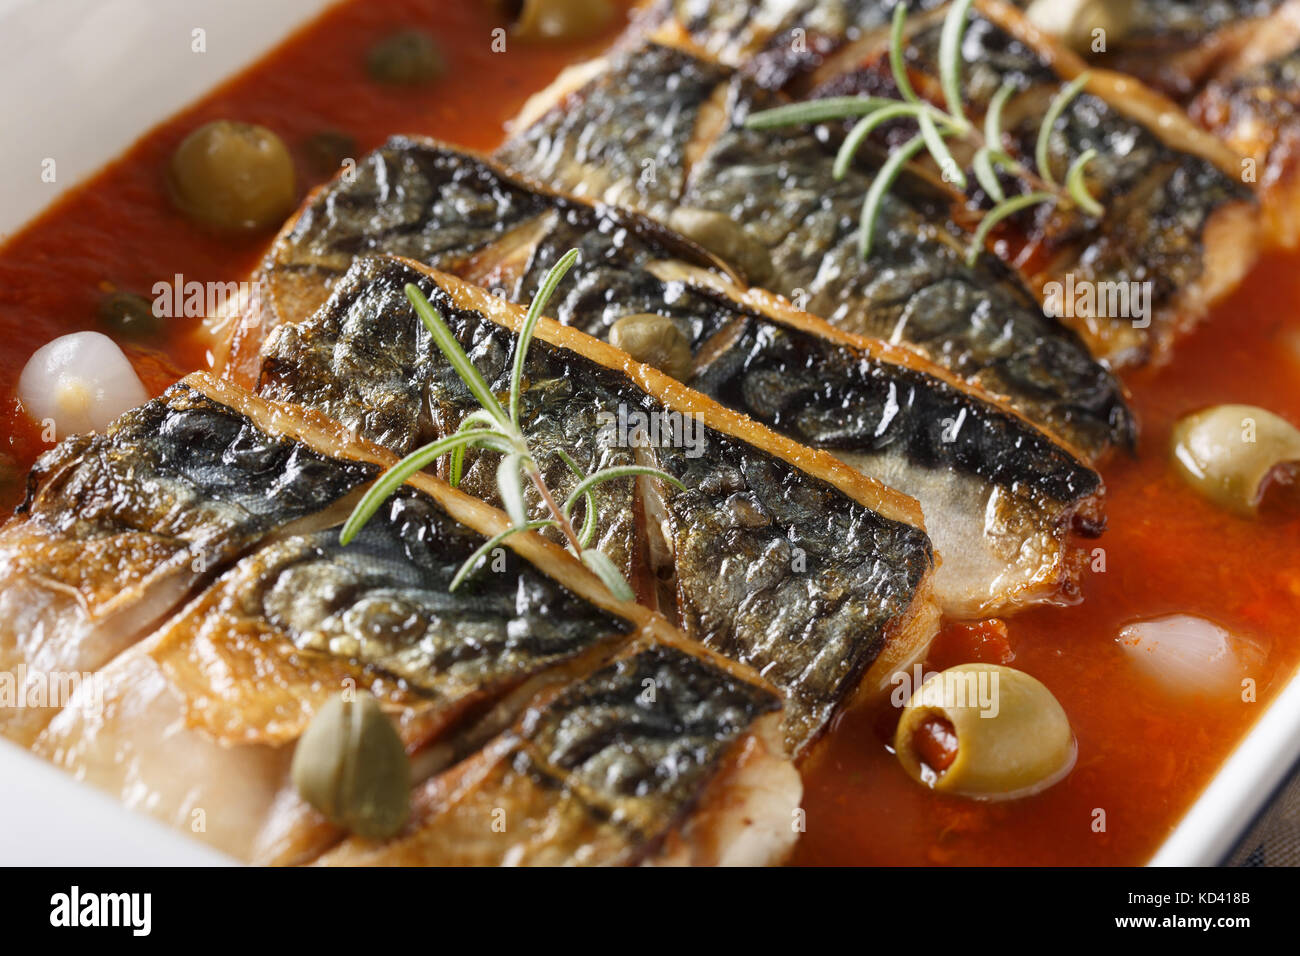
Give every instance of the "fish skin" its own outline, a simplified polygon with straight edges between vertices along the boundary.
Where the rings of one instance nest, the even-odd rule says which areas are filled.
[[[511,686],[529,691],[523,701],[560,700],[549,711],[515,710],[523,739],[549,789],[578,793],[603,816],[630,813],[619,851],[601,862],[634,862],[671,835],[699,853],[717,849],[687,831],[708,821],[727,840],[747,829],[733,805],[695,803],[732,770],[726,751],[760,733],[768,740],[782,703],[772,687],[736,665],[720,663],[640,608],[603,598],[598,605],[583,596],[600,587],[574,559],[516,537],[503,550],[503,572],[483,571],[454,594],[445,589],[457,566],[507,519],[425,475],[396,493],[346,548],[338,543],[338,524],[270,538],[238,561],[161,629],[107,664],[104,708],[67,707],[45,728],[33,749],[89,781],[173,825],[189,827],[195,804],[235,805],[249,817],[203,832],[217,847],[258,862],[307,862],[341,838],[295,796],[287,779],[291,745],[319,705],[341,686],[370,689],[395,719],[408,751],[416,754],[462,730],[455,720]],[[321,486],[357,472],[368,481],[393,457],[298,408],[267,403],[203,376],[193,376],[168,395],[184,397],[221,423],[239,423],[240,451],[272,447],[313,464]],[[786,823],[800,796],[797,774],[775,745],[763,768],[786,786],[778,814]],[[454,850],[423,854],[420,863],[447,863]],[[494,720],[479,707],[469,739]],[[171,777],[177,764],[193,770],[180,789]],[[548,840],[548,853],[561,859],[574,848]],[[206,476],[209,461],[189,466]]]
[[[1097,153],[1086,169],[1087,188],[1106,211],[1096,219],[1069,205],[1039,205],[1010,217],[993,237],[1009,243],[1002,257],[1016,264],[1029,288],[1045,299],[1049,283],[1111,284],[1134,288],[1147,282],[1146,315],[1062,315],[1062,321],[1082,336],[1092,352],[1114,367],[1143,363],[1160,354],[1238,282],[1255,257],[1257,210],[1251,193],[1212,141],[1197,143],[1180,134],[1173,142],[1123,110],[1143,94],[1129,89],[1111,100],[1109,84],[1092,84],[1066,106],[1052,136],[1049,154],[1056,181],[1063,181],[1071,159],[1092,148]],[[1034,36],[1014,11],[994,4],[975,5],[962,43],[964,110],[979,127],[995,90],[1006,80],[1018,88],[1006,107],[1002,146],[1024,166],[1033,170],[1039,127],[1052,99],[1083,66],[1071,54]],[[884,38],[841,63],[819,70],[809,99],[862,94],[897,96]],[[912,82],[922,97],[943,106],[938,67],[941,20],[917,23],[907,36],[905,51]],[[972,175],[964,192],[944,180],[935,162],[923,154],[912,167],[950,196],[952,220],[975,227],[973,211],[993,205]],[[916,131],[913,123],[898,123],[877,132],[871,142],[885,151]],[[1040,189],[1036,182],[1007,174],[1001,177],[1008,196]]]
[[[923,600],[933,558],[930,542],[919,528],[874,512],[838,489],[777,457],[703,424],[699,457],[664,433],[637,451],[638,458],[684,479],[688,490],[658,489],[663,520],[645,519],[646,493],[630,480],[606,483],[607,496],[597,509],[614,522],[629,550],[609,553],[645,600],[647,584],[657,590],[660,571],[673,573],[667,611],[681,617],[691,636],[767,675],[787,694],[786,731],[790,752],[799,752],[821,731],[833,710],[851,698],[893,629]],[[477,404],[435,348],[402,290],[413,281],[427,295],[495,392],[505,394],[515,333],[402,261],[359,258],[325,307],[308,320],[279,328],[267,341],[261,395],[310,405],[373,440],[395,432],[387,423],[404,416],[421,422],[409,430],[411,445],[391,448],[398,453],[451,432]],[[620,409],[667,415],[668,408],[617,369],[552,344],[539,335],[528,353],[521,419],[531,446],[563,448],[588,472],[620,453],[618,429],[591,429],[617,420]],[[483,479],[466,486],[495,502],[495,453],[481,453]],[[538,461],[562,498],[575,481],[561,462]],[[796,571],[794,547],[801,549],[806,567]],[[543,514],[536,495],[529,495],[534,514]],[[650,532],[664,553],[646,544]]]
[[[41,457],[30,475],[28,497],[0,535],[0,665],[9,672],[20,664],[46,673],[94,671],[138,639],[238,555],[268,535],[324,510],[375,475],[375,467],[356,463],[335,470],[313,451],[262,435],[237,416],[182,383],[161,397],[124,414],[105,434],[72,437]],[[54,707],[0,710],[0,732],[26,743],[56,711]]]
[[[679,49],[651,44],[617,54],[596,80],[508,140],[497,155],[509,165],[554,187],[601,199],[610,195],[668,223],[685,208],[722,214],[770,256],[769,290],[805,300],[807,309],[846,331],[913,346],[929,359],[1006,400],[1029,419],[1095,460],[1116,448],[1132,448],[1136,428],[1118,381],[1093,359],[1076,335],[1044,315],[1034,298],[1001,262],[983,255],[973,268],[965,265],[963,240],[891,191],[882,205],[872,256],[864,263],[858,253],[858,216],[871,177],[854,169],[840,182],[833,181],[828,153],[813,131],[794,129],[760,131],[743,128],[750,111],[775,102],[740,76],[707,90],[701,83],[693,107],[698,117],[721,105],[723,123],[688,169],[686,191],[672,198],[662,184],[678,181],[675,170],[656,169],[656,185],[617,183],[589,162],[585,145],[595,139],[616,144],[624,127],[640,124],[635,94],[623,100],[614,127],[604,131],[593,125],[613,89],[655,89],[686,70],[721,70]],[[685,154],[674,155],[677,166],[685,162]]]
[[[810,447],[825,448],[920,501],[943,563],[936,573],[936,589],[947,614],[961,616],[997,613],[1009,605],[1048,598],[1072,587],[1069,530],[1100,527],[1101,479],[1073,453],[985,396],[872,343],[853,343],[806,316],[788,316],[724,279],[707,255],[638,215],[545,192],[476,156],[432,141],[398,137],[358,162],[356,177],[336,181],[312,197],[268,255],[257,278],[272,321],[262,322],[259,333],[305,318],[322,305],[359,248],[383,249],[371,236],[370,207],[438,191],[440,184],[473,182],[498,204],[511,226],[466,256],[442,240],[441,233],[455,209],[431,206],[406,234],[428,237],[427,247],[402,246],[418,259],[500,291],[510,301],[525,304],[553,265],[572,247],[580,251],[578,264],[558,286],[546,310],[558,320],[602,339],[622,315],[650,312],[673,317],[698,358],[688,385]],[[388,416],[376,407],[367,427],[381,442],[396,448],[416,448],[409,413]],[[386,371],[382,360],[368,356],[356,359],[387,378],[394,394],[402,391],[406,370]],[[457,164],[473,165],[477,173],[457,172]],[[384,214],[379,219],[406,218],[406,213]]]
[[[789,765],[770,764],[771,731],[763,724],[776,705],[775,699],[747,685],[724,679],[681,651],[654,647],[632,650],[601,669],[530,706],[520,721],[477,755],[420,788],[413,821],[399,837],[381,844],[352,837],[320,859],[321,864],[408,865],[432,860],[449,865],[598,865],[677,862],[712,864],[755,861],[721,857],[710,846],[709,823],[696,826],[694,853],[674,860],[674,822],[687,806],[705,818],[721,803],[745,808],[734,814],[742,833],[733,843],[757,842],[763,860],[779,859],[794,844],[788,817],[801,789]],[[762,787],[778,799],[755,806],[735,771],[756,757],[767,766]]]

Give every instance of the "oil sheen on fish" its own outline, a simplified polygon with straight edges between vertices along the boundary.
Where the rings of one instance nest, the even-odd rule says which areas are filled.
[[[628,314],[653,313],[674,318],[696,358],[689,386],[803,444],[831,451],[866,474],[918,499],[941,560],[934,587],[945,613],[958,616],[997,613],[1011,605],[1053,597],[1072,586],[1072,531],[1099,528],[1101,479],[1070,453],[1005,407],[910,353],[846,334],[759,292],[736,285],[686,241],[636,214],[592,205],[537,188],[481,157],[427,140],[398,138],[359,161],[354,176],[337,180],[313,196],[286,228],[256,277],[260,306],[238,331],[228,355],[227,376],[252,382],[254,359],[266,334],[281,324],[306,318],[322,304],[359,249],[394,251],[497,290],[515,303],[526,304],[546,273],[569,247],[581,250],[578,264],[557,288],[548,310],[561,322],[605,339],[611,323]],[[497,216],[471,235],[464,210],[491,204]],[[377,434],[403,448],[414,440],[404,425],[383,425]],[[374,223],[397,221],[406,225],[391,233]],[[456,197],[456,202],[427,202],[429,196]]]
[[[548,484],[563,498],[578,480],[554,451],[564,449],[584,474],[627,459],[650,464],[680,480],[686,491],[649,479],[611,481],[595,509],[611,555],[643,601],[657,605],[703,643],[758,670],[786,694],[786,737],[791,751],[799,752],[857,692],[883,689],[894,668],[918,654],[936,627],[931,594],[932,550],[914,501],[865,478],[830,456],[793,444],[578,331],[543,319],[527,359],[521,419]],[[436,348],[402,291],[409,282],[422,288],[494,390],[507,384],[520,309],[447,275],[427,273],[405,260],[361,257],[336,285],[330,301],[308,320],[279,327],[267,341],[260,395],[309,405],[400,454],[455,430],[476,403]],[[462,487],[486,500],[496,501],[496,454],[482,453],[467,463]],[[530,491],[533,512],[543,514],[536,492]]]
[[[872,255],[864,262],[858,251],[858,212],[871,180],[862,170],[851,170],[841,182],[833,180],[829,153],[812,131],[793,129],[760,131],[743,128],[750,111],[771,101],[748,81],[679,49],[653,44],[615,55],[600,74],[553,106],[525,112],[539,118],[522,128],[498,153],[505,162],[554,186],[597,199],[630,204],[690,236],[758,282],[848,332],[911,346],[956,374],[1005,399],[1031,421],[1093,458],[1132,442],[1133,422],[1116,379],[1094,360],[1074,333],[1044,315],[1037,302],[1000,261],[985,255],[973,268],[965,265],[964,240],[892,191],[884,200]],[[627,180],[609,158],[627,142],[635,144],[637,157],[651,158],[650,174]],[[667,120],[651,108],[670,89],[674,110]]]
[[[640,607],[616,601],[575,560],[532,536],[516,536],[485,569],[454,594],[446,589],[454,570],[489,536],[508,526],[507,517],[423,474],[396,494],[347,548],[338,544],[338,525],[274,537],[244,556],[148,639],[114,658],[102,671],[103,698],[94,709],[84,697],[58,713],[33,748],[84,779],[175,825],[189,828],[196,810],[214,818],[203,837],[241,860],[302,863],[343,836],[302,803],[286,780],[291,746],[325,698],[345,688],[370,690],[396,719],[419,780],[478,749],[496,731],[511,725],[539,693],[553,694],[617,653],[658,653],[702,683],[732,690],[714,741],[705,726],[676,745],[624,740],[623,763],[657,778],[686,745],[695,755],[724,749],[777,721],[780,699],[772,689],[734,665],[692,650],[682,637]],[[320,480],[359,469],[369,478],[393,457],[300,409],[273,405],[199,375],[170,392],[173,403],[181,393],[242,422],[242,433],[316,456]],[[711,842],[716,836],[748,846],[756,862],[768,862],[790,846],[770,838],[776,822],[785,825],[798,799],[799,781],[778,746],[764,753],[763,776],[781,793],[780,817],[737,819],[731,805],[687,805],[688,793],[648,808],[639,822],[658,841],[670,834],[701,855],[736,848]],[[671,734],[678,711],[670,687],[637,687],[641,717]],[[694,771],[698,788],[720,787],[725,762],[717,752]],[[700,846],[682,828],[708,827],[708,842]],[[421,863],[448,862],[433,848],[427,848]],[[751,839],[755,825],[766,833],[761,842]],[[621,862],[623,855],[608,854],[599,861]],[[178,787],[177,767],[189,768]]]

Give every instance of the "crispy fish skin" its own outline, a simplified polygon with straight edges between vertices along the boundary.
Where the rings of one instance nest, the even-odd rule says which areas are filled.
[[[567,684],[585,675],[591,692],[568,708],[565,722],[528,731],[552,785],[579,791],[595,806],[636,810],[623,844],[644,830],[658,843],[671,831],[690,855],[726,852],[753,828],[734,804],[694,805],[701,792],[718,786],[734,770],[722,753],[776,720],[782,702],[772,687],[743,669],[694,646],[643,608],[612,599],[595,578],[564,552],[526,534],[508,540],[499,570],[483,572],[454,594],[445,590],[452,572],[485,538],[509,525],[507,517],[423,474],[392,498],[347,549],[337,543],[337,526],[274,538],[243,558],[155,634],[109,663],[101,706],[68,706],[43,731],[33,748],[63,767],[167,822],[190,829],[197,810],[212,822],[195,831],[226,852],[257,862],[308,862],[343,836],[298,799],[287,779],[291,745],[322,701],[342,687],[366,688],[392,713],[417,769],[437,769],[430,752],[460,715],[473,715],[470,750],[484,727],[508,727],[530,699],[568,694]],[[223,406],[227,418],[243,418],[243,431],[317,455],[322,480],[361,467],[368,478],[396,459],[308,410],[269,403],[198,374],[181,386]],[[648,662],[622,682],[636,681],[636,714],[612,704],[613,681],[591,684],[591,672],[629,644]],[[798,776],[776,749],[761,766],[763,780],[779,782],[782,801],[766,811],[787,824],[799,798]],[[574,714],[583,717],[587,742],[619,722],[620,738],[603,760],[589,753],[575,735]],[[484,710],[482,703],[512,686],[525,693],[504,717]],[[771,862],[788,842],[761,846],[751,862]],[[547,837],[551,858],[562,859],[572,849]],[[646,852],[635,847],[608,862]],[[176,767],[190,769],[177,787]],[[419,862],[450,862],[434,854]]]
[[[1142,363],[1166,350],[1176,336],[1202,318],[1212,304],[1237,285],[1254,260],[1257,247],[1257,209],[1235,163],[1213,140],[1191,129],[1179,110],[1167,103],[1153,124],[1141,103],[1152,98],[1130,81],[1121,87],[1102,74],[1067,105],[1054,130],[1049,155],[1057,182],[1063,181],[1071,159],[1092,148],[1097,156],[1087,167],[1087,188],[1106,210],[1096,219],[1071,204],[1039,205],[1011,217],[989,245],[1020,270],[1030,288],[1112,366]],[[962,46],[964,108],[971,121],[981,126],[990,101],[1002,82],[1013,82],[1016,90],[1003,111],[1003,148],[1027,168],[1034,168],[1038,130],[1053,98],[1084,69],[1076,56],[1033,30],[1013,7],[987,0],[975,4]],[[862,94],[896,96],[885,38],[853,47],[814,74],[812,98]],[[909,74],[920,95],[942,106],[938,61],[944,7],[911,28],[905,48]],[[973,176],[964,192],[946,182],[932,159],[924,155],[913,167],[951,198],[953,220],[975,228],[979,210],[993,205]],[[1124,289],[1129,303],[1112,314],[1105,298],[1091,308],[1051,300],[1068,278],[1077,288]],[[873,144],[886,151],[915,132],[915,124],[904,123],[879,131]],[[1008,196],[1042,188],[1036,181],[1003,176]]]
[[[602,339],[624,314],[653,313],[672,317],[692,347],[696,368],[685,384],[809,447],[828,449],[860,470],[919,500],[943,563],[936,572],[936,593],[947,615],[996,614],[1008,605],[1046,599],[1072,587],[1069,531],[1100,528],[1101,479],[1072,453],[1001,405],[907,352],[847,335],[760,292],[737,285],[700,250],[641,216],[547,192],[480,157],[432,141],[398,137],[358,163],[357,175],[316,193],[276,242],[256,278],[275,323],[297,321],[319,309],[351,260],[353,248],[384,248],[371,237],[374,219],[410,221],[408,234],[428,237],[427,247],[403,246],[419,259],[501,292],[512,302],[526,303],[553,264],[571,247],[580,250],[579,264],[558,286],[547,308],[558,320]],[[418,221],[403,213],[368,214],[369,209],[470,181],[500,205],[513,226],[466,258],[443,241],[443,228],[458,229],[454,207],[425,205]],[[405,424],[375,424],[398,448],[413,446]],[[241,349],[256,349],[274,324],[267,321],[241,340]],[[402,387],[399,373],[389,381],[394,392]],[[476,167],[473,174],[456,171],[459,163]]]
[[[779,746],[772,716],[779,702],[772,694],[721,676],[698,659],[673,648],[635,648],[591,675],[534,702],[516,724],[472,758],[421,787],[413,817],[403,834],[383,843],[352,837],[317,861],[326,865],[410,865],[414,864],[547,866],[658,863],[726,864],[779,860],[793,843],[792,813],[801,791],[792,767],[772,759]]]
[[[521,419],[534,449],[564,448],[587,473],[620,452],[682,478],[687,491],[639,480],[616,481],[597,509],[613,523],[630,550],[609,552],[645,600],[656,601],[707,645],[766,674],[787,694],[786,735],[791,752],[803,749],[864,680],[872,688],[883,682],[872,661],[883,666],[902,647],[913,653],[935,622],[930,595],[933,554],[913,501],[867,480],[838,462],[775,436],[596,340],[543,319],[529,354]],[[430,275],[406,260],[359,259],[325,308],[306,321],[279,328],[268,341],[260,392],[267,397],[310,405],[372,439],[394,433],[390,421],[415,419],[411,446],[451,433],[476,403],[438,353],[402,291],[409,282],[422,288],[494,390],[506,388],[519,308],[445,275]],[[630,413],[645,415],[646,442],[637,448],[626,422]],[[574,484],[561,462],[540,461],[548,476]],[[484,476],[495,474],[495,454],[485,454],[474,465]],[[472,486],[490,501],[497,490],[484,477]],[[880,658],[888,640],[897,646]]]
[[[314,451],[263,434],[189,386],[177,385],[164,396],[125,414],[105,435],[74,436],[40,458],[32,472],[27,499],[0,536],[0,668],[11,673],[20,665],[47,675],[91,672],[141,637],[230,561],[268,535],[282,532],[325,511],[375,475],[375,467],[356,463],[333,469]],[[58,708],[44,707],[0,708],[0,731],[21,742],[28,742]]]
[[[740,76],[711,87],[700,84],[693,105],[680,93],[679,109],[693,109],[702,140],[673,158],[678,167],[690,160],[685,193],[666,197],[664,184],[677,181],[675,172],[657,167],[655,184],[618,185],[589,163],[583,144],[595,139],[617,144],[627,127],[643,128],[635,91],[661,87],[686,70],[722,70],[678,49],[652,43],[616,56],[600,76],[519,132],[497,154],[507,163],[554,186],[598,197],[614,189],[623,203],[635,197],[639,209],[689,232],[690,220],[706,216],[715,229],[719,257],[741,248],[767,272],[763,286],[806,304],[808,310],[848,332],[912,346],[937,364],[1003,398],[1033,422],[1093,458],[1132,442],[1134,426],[1119,385],[1070,331],[1044,316],[1036,301],[1000,262],[985,255],[974,268],[966,266],[961,241],[896,194],[885,197],[872,256],[865,263],[858,254],[858,216],[871,177],[854,169],[839,183],[831,177],[830,156],[811,130],[745,130],[744,118],[768,99]],[[593,125],[615,90],[632,90],[609,129]]]

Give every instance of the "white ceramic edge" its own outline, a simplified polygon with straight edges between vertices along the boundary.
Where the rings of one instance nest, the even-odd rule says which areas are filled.
[[[1255,726],[1237,746],[1150,861],[1150,866],[1213,866],[1224,862],[1269,800],[1300,760],[1300,673],[1296,673],[1268,707]]]
[[[21,88],[37,92],[17,97],[18,83],[5,82],[6,98],[0,101],[0,129],[15,131],[0,158],[0,237],[15,231],[71,186],[95,172],[147,131],[259,56],[333,0],[165,0],[59,0],[58,5],[40,0],[0,0],[0,65],[22,79]],[[4,741],[0,743],[0,820],[32,820],[22,828],[0,826],[0,863],[216,863],[229,859],[126,808]],[[1236,749],[1150,861],[1150,866],[1212,865],[1222,861],[1300,755],[1300,678],[1297,674]],[[58,181],[52,185],[40,182],[40,161],[49,155],[58,158]],[[190,31],[198,25],[207,30],[208,52],[200,56],[190,52]],[[88,86],[67,80],[88,75],[113,79]],[[129,42],[103,43],[115,33]],[[44,136],[21,135],[41,128]],[[138,55],[142,44],[151,55]]]

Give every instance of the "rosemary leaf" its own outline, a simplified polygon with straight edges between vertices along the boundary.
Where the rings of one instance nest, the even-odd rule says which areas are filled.
[[[579,250],[573,247],[547,273],[531,303],[517,339],[511,376],[509,397],[510,419],[517,427],[519,423],[519,410],[522,375],[527,353],[538,322],[549,299],[560,282],[579,256]]]
[[[890,37],[890,65],[895,83],[904,100],[911,103],[921,102],[908,79],[904,57],[904,32],[907,13],[907,4],[899,1],[894,11]]]
[[[410,477],[456,447],[480,446],[507,453],[513,451],[505,438],[485,429],[475,429],[456,433],[417,449],[383,473],[360,500],[340,531],[340,544],[346,546],[392,494]]]
[[[897,104],[896,100],[876,97],[846,96],[842,97],[831,97],[812,101],[790,104],[757,112],[747,118],[744,125],[748,129],[763,130],[795,125],[802,125],[832,121],[867,115],[881,108]]]
[[[584,500],[585,510],[583,526],[579,533],[579,542],[584,549],[590,546],[595,536],[597,519],[594,496],[589,491],[584,493]],[[569,468],[580,480],[586,477],[584,472],[570,456],[561,449],[557,449],[557,454]]]
[[[406,295],[439,348],[481,406],[491,414],[498,424],[508,429],[511,424],[497,399],[445,323],[442,317],[416,285],[409,283],[404,287]]]
[[[1008,199],[1000,203],[992,209],[982,218],[969,246],[967,257],[967,265],[971,266],[975,264],[991,230],[1002,220],[1027,207],[1043,203],[1054,203],[1058,200],[1054,194],[1043,192],[1033,192]]]
[[[511,536],[520,533],[537,530],[545,527],[554,526],[558,523],[552,519],[546,519],[512,527],[490,538],[478,548],[471,555],[462,565],[453,578],[448,587],[449,592],[454,592],[473,571],[480,560],[484,558],[493,549]]]
[[[984,137],[986,147],[991,150],[1002,151],[1002,113],[1006,102],[1016,91],[1016,86],[1012,81],[1008,80],[1003,82],[991,99],[984,120]]]
[[[1083,72],[1069,84],[1060,90],[1051,102],[1039,129],[1036,146],[1035,158],[1040,178],[1048,184],[1054,187],[1058,185],[1052,173],[1049,152],[1050,139],[1054,126],[1066,107],[1086,85],[1090,77],[1089,73]]]
[[[582,551],[581,558],[584,564],[600,578],[602,582],[617,600],[631,601],[635,599],[634,593],[620,572],[610,559],[601,551],[590,548]]]
[[[920,131],[926,147],[939,167],[944,180],[952,182],[960,189],[965,190],[967,183],[966,177],[945,143],[939,130],[933,119],[928,113],[922,112],[918,116]]]
[[[864,201],[860,218],[859,251],[862,258],[866,259],[869,255],[874,235],[875,224],[879,209],[887,192],[899,175],[904,165],[914,157],[925,144],[922,136],[918,134],[901,146],[896,148],[882,165],[872,182]]]
[[[645,466],[630,465],[628,466],[614,466],[600,470],[585,478],[573,489],[562,508],[562,512],[566,518],[570,515],[578,497],[584,495],[597,485],[610,480],[641,475],[653,477],[669,482],[683,491],[687,490],[683,482],[660,470]]]
[[[963,109],[961,91],[961,45],[972,0],[956,0],[945,17],[941,30],[939,54],[940,64],[940,81],[949,113],[958,127],[964,130],[970,126]]]
[[[975,154],[972,160],[972,166],[976,179],[987,194],[993,199],[995,203],[1002,202],[1006,197],[993,165],[991,157],[991,150],[986,146],[980,148]]]
[[[524,464],[524,457],[518,453],[511,453],[506,455],[498,465],[497,474],[497,484],[506,512],[516,526],[521,526],[528,522],[524,498],[521,471]]]
[[[881,108],[858,121],[851,130],[840,147],[833,165],[833,176],[837,181],[843,179],[855,154],[867,137],[878,127],[889,120],[904,117],[918,118],[924,114],[924,108],[915,104],[897,103],[893,105]]]
[[[1084,178],[1085,166],[1097,156],[1097,150],[1090,148],[1079,155],[1071,165],[1066,178],[1066,189],[1077,206],[1090,216],[1098,217],[1104,214],[1104,208],[1089,192]]]

